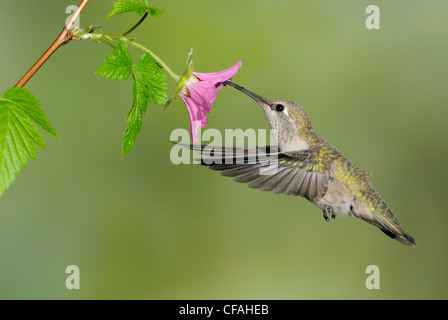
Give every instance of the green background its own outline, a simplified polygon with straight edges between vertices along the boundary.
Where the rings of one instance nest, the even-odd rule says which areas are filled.
[[[134,149],[121,161],[121,138],[126,127],[125,116],[132,103],[131,82],[117,83],[94,75],[111,48],[88,41],[73,42],[61,48],[26,86],[40,99],[61,139],[45,135],[47,146],[21,173],[0,200],[0,299],[444,299],[448,298],[447,171],[448,75],[447,1],[383,1],[335,0],[304,1],[178,0],[150,2],[167,11],[160,19],[150,19],[132,35],[163,58],[178,74],[183,72],[188,51],[193,47],[196,72],[216,72],[243,60],[243,65],[233,81],[263,96],[298,100],[309,112],[315,129],[359,167],[373,173],[371,180],[406,229],[419,241],[417,248],[405,247],[359,219],[344,217],[326,224],[320,210],[304,199],[252,190],[205,168],[193,165],[173,165],[170,161],[170,133],[177,128],[189,129],[188,113],[180,100],[166,110],[150,105]],[[74,1],[0,1],[0,26],[2,33],[0,92],[12,87],[58,35],[66,20],[65,8]],[[251,99],[228,87],[220,91],[209,118],[208,128],[269,128],[263,112]],[[90,1],[81,17],[81,26],[100,25],[109,33],[121,33],[139,19],[134,13],[105,20],[114,1]],[[376,3],[381,11],[381,30],[365,29],[366,6]],[[65,268],[74,263],[81,271],[81,290],[67,290]],[[366,269],[371,264],[380,268],[380,290],[366,290]],[[171,94],[175,82],[168,80]]]

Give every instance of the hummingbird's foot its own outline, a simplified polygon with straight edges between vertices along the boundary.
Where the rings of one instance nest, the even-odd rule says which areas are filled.
[[[324,207],[323,214],[324,219],[328,222],[330,222],[330,217],[334,219],[335,219],[335,214],[333,212],[333,207],[328,205]]]

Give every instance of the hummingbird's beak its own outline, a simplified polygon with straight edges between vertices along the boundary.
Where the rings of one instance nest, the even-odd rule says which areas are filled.
[[[243,87],[236,84],[230,81],[225,81],[224,84],[229,85],[242,92],[246,94],[252,98],[258,103],[262,103],[264,102],[263,98],[256,94],[248,90]]]

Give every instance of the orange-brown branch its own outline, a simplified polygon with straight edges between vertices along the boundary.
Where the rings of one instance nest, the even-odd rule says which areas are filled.
[[[89,1],[90,0],[82,0],[78,8],[67,23],[61,33],[53,43],[27,72],[18,82],[14,87],[23,87],[51,56],[58,48],[72,40],[72,34],[69,32],[74,23]]]

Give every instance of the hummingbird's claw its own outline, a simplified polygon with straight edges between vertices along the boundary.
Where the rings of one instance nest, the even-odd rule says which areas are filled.
[[[335,219],[335,216],[333,212],[333,207],[331,206],[325,206],[323,212],[323,216],[326,221],[329,222],[331,221],[329,217]]]

